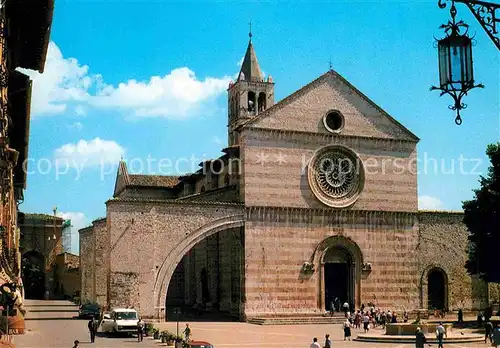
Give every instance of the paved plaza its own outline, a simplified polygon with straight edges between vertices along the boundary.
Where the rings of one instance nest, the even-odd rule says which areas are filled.
[[[239,347],[272,348],[308,348],[313,337],[318,337],[322,344],[325,333],[329,333],[333,341],[333,347],[368,348],[382,348],[386,347],[397,348],[411,348],[415,345],[407,344],[365,343],[352,341],[344,342],[342,338],[342,330],[340,325],[305,325],[283,326],[259,326],[245,323],[229,322],[190,322],[194,339],[206,340],[214,344],[215,348]],[[87,320],[76,319],[77,307],[63,301],[32,301],[28,307],[30,311],[26,325],[28,330],[26,334],[15,338],[16,348],[70,348],[75,339],[80,341],[82,347],[110,348],[115,347],[159,347],[164,346],[159,342],[147,337],[140,345],[134,337],[111,337],[100,334],[96,339],[95,344],[90,344],[89,336],[87,330]],[[475,344],[446,344],[446,348],[470,348],[489,347],[483,343]],[[162,330],[166,329],[172,332],[176,333],[176,322],[155,324]],[[180,332],[183,328],[186,322],[180,322]],[[360,330],[354,330],[354,338]]]

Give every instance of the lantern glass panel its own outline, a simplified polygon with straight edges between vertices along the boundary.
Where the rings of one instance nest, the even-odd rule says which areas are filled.
[[[439,41],[438,48],[439,75],[440,79],[440,86],[445,89],[449,83],[450,78],[449,63],[449,47],[447,44],[447,39]]]
[[[467,40],[469,41],[468,43],[465,47],[465,56],[466,76],[466,80],[468,84],[473,85],[474,83],[473,69],[472,50],[472,44],[471,40]]]
[[[465,62],[464,55],[465,53],[462,46],[458,45],[456,40],[450,41],[450,67],[451,77],[450,81],[454,89],[461,89],[464,78],[464,60]]]

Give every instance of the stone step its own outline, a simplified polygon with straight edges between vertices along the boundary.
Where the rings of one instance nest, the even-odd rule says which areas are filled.
[[[257,317],[248,319],[247,322],[251,324],[258,325],[292,325],[315,324],[319,325],[324,324],[340,324],[345,321],[345,317],[341,316],[328,317],[320,316],[314,316],[310,317],[275,317],[261,318]]]

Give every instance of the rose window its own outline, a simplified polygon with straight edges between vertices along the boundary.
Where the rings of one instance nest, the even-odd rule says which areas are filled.
[[[354,203],[358,197],[363,187],[364,179],[364,173],[361,161],[354,152],[344,147],[336,146],[328,146],[317,151],[309,164],[308,171],[308,176],[309,184],[313,192],[318,199],[327,205],[334,207],[340,208],[348,206]]]

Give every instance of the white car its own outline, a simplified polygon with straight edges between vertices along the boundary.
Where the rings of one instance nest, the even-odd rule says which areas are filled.
[[[138,314],[136,310],[130,309],[121,308],[119,309],[115,309],[109,314],[104,314],[101,326],[102,332],[117,333],[127,333],[129,334],[137,332]]]

